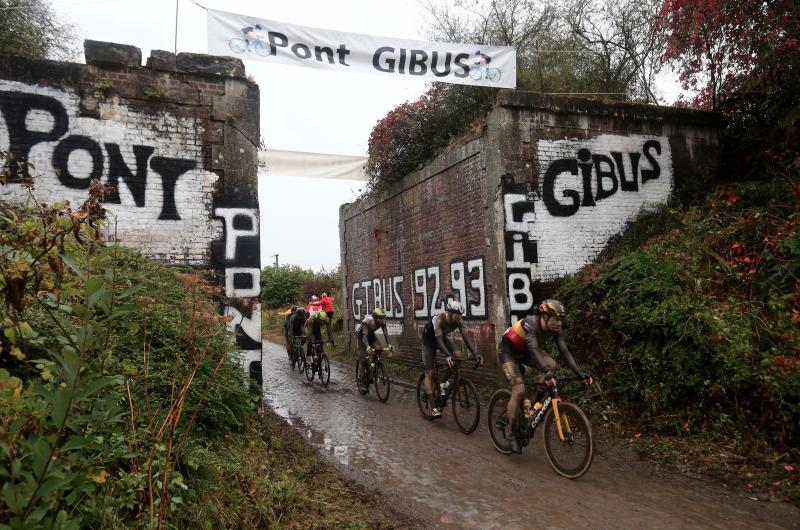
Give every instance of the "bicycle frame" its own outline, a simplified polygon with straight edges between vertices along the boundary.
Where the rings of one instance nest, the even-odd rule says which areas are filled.
[[[568,421],[565,417],[566,425],[562,426],[560,414],[558,409],[558,405],[560,401],[557,386],[548,388],[548,397],[543,401],[541,409],[533,416],[528,424],[528,437],[532,437],[538,425],[544,418],[551,405],[553,406],[555,417],[557,430],[559,437],[562,442],[565,440],[564,431],[564,427],[566,427],[566,433],[572,433]]]

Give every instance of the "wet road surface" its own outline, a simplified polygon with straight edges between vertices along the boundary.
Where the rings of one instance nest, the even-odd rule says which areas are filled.
[[[428,523],[431,528],[642,528],[659,529],[692,528],[746,529],[800,528],[800,511],[785,503],[759,503],[737,495],[728,496],[717,487],[681,477],[663,477],[650,474],[646,465],[606,455],[599,446],[590,471],[574,482],[557,475],[546,459],[540,433],[521,455],[504,456],[493,448],[486,429],[486,407],[482,407],[479,428],[469,437],[458,430],[448,406],[441,421],[427,422],[419,415],[414,391],[393,384],[388,403],[379,403],[373,389],[364,397],[356,389],[354,368],[332,362],[330,386],[325,388],[289,367],[284,346],[264,341],[263,361],[265,398],[270,406],[296,428],[349,478],[383,493],[398,510]]]

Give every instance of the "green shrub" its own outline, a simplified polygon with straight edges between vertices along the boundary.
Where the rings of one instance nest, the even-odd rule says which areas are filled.
[[[77,211],[64,205],[0,208],[0,289],[6,296],[0,312],[0,525],[11,527],[110,528],[151,527],[180,517],[197,486],[206,478],[195,472],[191,455],[210,442],[242,429],[254,409],[223,318],[217,314],[214,289],[197,275],[173,270],[150,262],[134,251],[104,245],[98,227],[103,225],[102,185],[93,181],[89,200]]]
[[[786,189],[790,180],[778,179],[768,182],[745,182],[716,190],[701,208],[669,212],[668,232],[652,237],[641,247],[618,245],[617,252],[566,280],[557,293],[571,310],[569,328],[574,344],[584,344],[586,361],[599,376],[610,400],[632,419],[673,430],[700,429],[731,441],[743,439],[785,450],[800,445],[800,337],[800,281],[800,240],[797,196]],[[652,224],[651,216],[645,215],[638,221]]]
[[[296,265],[283,265],[279,267],[265,267],[261,272],[261,302],[266,308],[273,309],[282,308],[297,303],[301,296],[303,285],[312,277],[313,273]]]

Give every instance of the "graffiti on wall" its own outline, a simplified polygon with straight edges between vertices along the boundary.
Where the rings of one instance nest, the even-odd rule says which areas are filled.
[[[513,175],[503,175],[502,188],[505,219],[505,248],[508,295],[512,322],[531,311],[537,301],[536,284],[557,279],[576,272],[597,257],[612,236],[618,234],[643,209],[649,209],[665,203],[669,199],[673,185],[671,149],[667,137],[601,135],[591,139],[540,140],[537,144],[537,159],[540,170],[539,189],[530,191],[524,183],[516,183]]]
[[[426,320],[435,315],[444,312],[447,301],[454,299],[464,303],[466,312],[465,318],[472,319],[481,319],[486,317],[486,299],[484,273],[484,261],[482,256],[465,261],[455,261],[450,263],[448,272],[443,276],[439,266],[422,267],[414,270],[412,274],[413,280],[414,318]]]
[[[511,316],[513,322],[529,313],[534,306],[533,291],[531,284],[531,266],[537,262],[537,242],[531,238],[531,225],[534,221],[534,196],[526,191],[525,183],[516,183],[512,174],[506,174],[501,178],[505,221],[505,232],[504,236],[508,299]]]
[[[259,211],[253,208],[225,207],[215,207],[214,216],[223,220],[224,238],[224,248],[215,254],[215,261],[224,265],[225,296],[228,302],[222,306],[222,313],[230,318],[227,326],[235,335],[243,362],[254,379],[261,381],[261,312],[259,300],[260,292],[260,256]]]
[[[0,79],[0,150],[11,152],[16,162],[21,163],[25,176],[33,179],[35,196],[42,202],[68,201],[78,204],[84,201],[91,179],[101,180],[115,187],[117,191],[104,199],[110,212],[116,219],[118,233],[124,245],[137,248],[150,258],[195,265],[208,265],[212,246],[221,239],[221,249],[214,257],[224,275],[226,302],[221,308],[222,314],[231,317],[228,326],[234,332],[246,367],[260,381],[261,327],[259,296],[260,265],[258,209],[214,204],[213,193],[217,175],[203,169],[203,123],[192,118],[178,118],[166,112],[144,113],[134,111],[118,101],[102,102],[96,114],[104,119],[82,116],[80,97],[73,92]],[[23,202],[27,195],[22,186],[11,183],[0,187],[0,201]],[[28,171],[28,162],[36,169]]]
[[[466,260],[457,260],[450,263],[449,270],[443,273],[439,266],[422,267],[414,270],[407,279],[402,275],[364,280],[353,283],[350,290],[351,311],[356,324],[377,307],[383,308],[387,314],[387,329],[391,335],[400,335],[404,332],[403,321],[407,311],[415,319],[427,319],[434,315],[444,311],[447,300],[455,299],[465,303],[466,311],[465,319],[486,319],[487,308],[484,268],[484,261],[481,256]],[[407,291],[403,291],[407,285],[413,286]]]
[[[355,319],[356,325],[368,315],[377,307],[383,308],[387,315],[387,332],[391,335],[401,335],[404,330],[402,322],[405,312],[402,295],[403,285],[403,275],[397,275],[391,277],[370,279],[354,283],[351,288],[350,300],[352,313]]]
[[[218,176],[202,169],[202,123],[192,118],[179,118],[166,112],[156,114],[135,112],[117,100],[100,103],[96,114],[104,119],[82,115],[80,96],[70,91],[0,79],[0,150],[10,152],[21,166],[25,177],[29,176],[28,163],[33,164],[35,195],[43,202],[66,200],[78,204],[84,200],[91,180],[100,180],[116,187],[116,192],[104,199],[118,223],[119,234],[126,245],[141,249],[145,255],[163,259],[173,258],[191,264],[207,263],[210,243],[221,236],[221,227],[209,222],[213,189]],[[25,191],[18,186],[0,187],[0,200],[15,202],[24,201]]]

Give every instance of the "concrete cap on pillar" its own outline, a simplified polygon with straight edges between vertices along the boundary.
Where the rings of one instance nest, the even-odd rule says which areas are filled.
[[[148,68],[165,71],[176,71],[177,68],[176,63],[176,57],[174,53],[162,50],[152,50],[150,56],[147,60],[146,64]]]
[[[141,67],[141,50],[134,46],[102,41],[84,40],[84,51],[86,64],[98,66],[110,66]]]
[[[234,58],[182,52],[177,54],[177,71],[182,72],[218,75],[232,77],[245,77],[245,68],[243,63],[240,59]]]

